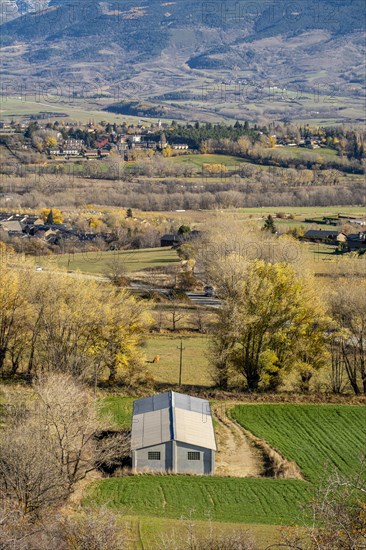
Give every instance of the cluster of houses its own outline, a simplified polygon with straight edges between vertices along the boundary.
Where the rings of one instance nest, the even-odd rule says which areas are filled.
[[[0,241],[7,242],[14,238],[29,239],[37,239],[41,240],[49,245],[60,245],[66,241],[76,244],[79,243],[92,243],[102,239],[112,250],[119,246],[113,233],[102,233],[84,232],[68,224],[60,223],[49,223],[36,215],[30,214],[0,212]],[[193,230],[182,234],[166,234],[161,237],[161,247],[176,247],[183,243],[197,238],[201,236],[201,232],[197,230]]]
[[[341,250],[348,251],[353,251],[366,252],[366,231],[361,231],[357,233],[347,235],[341,231],[335,230],[309,230],[304,235],[303,239],[309,242],[313,242],[329,244],[339,246]]]
[[[359,231],[356,233],[346,234],[339,230],[335,229],[313,229],[306,231],[302,239],[305,241],[317,243],[322,243],[337,246],[341,251],[346,252],[357,251],[361,253],[366,252],[366,231]],[[189,232],[181,234],[177,233],[173,234],[166,234],[162,236],[160,241],[161,247],[177,247],[182,244],[198,238],[202,235],[202,232],[197,230],[193,230]],[[366,220],[364,220],[364,224],[366,227]]]
[[[293,139],[285,137],[281,139],[274,134],[270,136],[276,139],[276,147],[304,147],[310,149],[315,149],[326,146],[323,139],[315,136],[309,136],[305,138],[297,139]]]
[[[152,132],[148,132],[143,134],[119,134],[113,132],[109,134],[100,136],[96,141],[93,149],[87,148],[82,140],[73,139],[65,140],[62,144],[57,147],[48,149],[47,152],[50,158],[56,157],[69,158],[81,157],[88,159],[99,159],[107,157],[112,153],[116,153],[123,156],[128,157],[128,152],[134,150],[148,149],[161,151],[167,147],[168,143],[164,135],[158,135]],[[185,151],[189,149],[188,145],[184,143],[171,144],[172,150]]]
[[[305,232],[303,239],[309,242],[314,242],[335,245],[342,251],[358,251],[362,252],[366,251],[366,231],[362,228],[366,227],[366,219],[341,214],[330,216],[325,216],[321,218],[310,218],[304,219],[305,223],[321,225],[327,226],[327,229],[312,229]],[[355,231],[349,234],[342,231],[340,227],[345,225],[355,226]],[[333,226],[332,230],[329,226]]]
[[[156,124],[146,128],[140,121],[137,126],[124,127],[124,131],[111,129],[101,134],[100,127],[95,126],[94,122],[90,122],[82,128],[91,136],[97,136],[97,140],[89,140],[86,144],[83,139],[75,139],[71,138],[63,139],[61,132],[57,133],[57,144],[46,149],[47,156],[52,159],[61,159],[65,160],[78,158],[87,159],[103,159],[114,153],[118,154],[129,160],[132,151],[147,149],[157,151],[161,151],[170,146],[173,150],[181,152],[190,150],[188,144],[179,142],[177,143],[168,143],[165,136],[164,131],[169,125],[160,121]],[[0,120],[0,134],[7,134],[24,133],[27,127],[26,123],[18,124],[9,124]],[[62,128],[67,131],[73,130],[81,127],[76,123],[62,124]],[[38,129],[43,130],[47,130],[47,126],[46,122],[37,120]]]
[[[53,244],[57,245],[66,239],[76,242],[94,242],[98,237],[103,238],[107,241],[112,237],[108,234],[102,235],[91,233],[83,232],[75,228],[72,228],[65,224],[46,223],[44,220],[35,215],[25,214],[11,214],[4,212],[0,212],[0,240],[7,241],[13,238],[36,238],[44,241],[49,244]]]

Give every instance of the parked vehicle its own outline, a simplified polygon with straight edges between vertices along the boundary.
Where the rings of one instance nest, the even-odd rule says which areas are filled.
[[[214,297],[215,294],[214,287],[208,285],[204,287],[204,293],[206,297]]]

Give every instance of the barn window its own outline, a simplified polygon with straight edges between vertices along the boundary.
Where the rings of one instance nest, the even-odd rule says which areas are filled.
[[[188,460],[200,460],[200,452],[190,451],[188,451]]]
[[[160,460],[161,454],[160,452],[153,451],[149,451],[148,454],[148,460]]]

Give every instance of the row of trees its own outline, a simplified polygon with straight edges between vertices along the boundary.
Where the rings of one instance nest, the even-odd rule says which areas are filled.
[[[113,383],[118,381],[133,385],[146,384],[149,380],[139,346],[148,322],[145,306],[131,297],[126,290],[79,277],[72,279],[65,274],[36,274],[30,265],[17,261],[16,256],[10,256],[11,261],[3,261],[0,266],[0,370],[2,374],[34,376],[49,372],[64,372],[86,380],[103,379]]]
[[[280,176],[273,176],[264,173],[253,181],[224,175],[221,180],[215,183],[203,177],[200,181],[194,183],[172,178],[159,181],[145,181],[135,178],[130,182],[98,180],[94,182],[89,179],[77,179],[69,181],[66,177],[62,183],[53,184],[51,175],[49,180],[45,177],[43,181],[28,184],[23,178],[6,178],[2,187],[5,193],[10,192],[9,196],[0,197],[0,207],[4,209],[14,209],[31,208],[37,210],[41,207],[49,207],[49,198],[52,193],[53,203],[75,208],[83,207],[87,204],[101,205],[126,208],[126,204],[134,209],[140,209],[146,211],[173,211],[177,209],[194,210],[198,209],[209,210],[231,208],[267,206],[316,206],[363,205],[365,191],[363,182],[350,180],[338,185],[326,183],[314,186],[306,184],[306,177],[302,178],[299,183],[293,184],[282,181]],[[278,181],[278,185],[273,184]]]

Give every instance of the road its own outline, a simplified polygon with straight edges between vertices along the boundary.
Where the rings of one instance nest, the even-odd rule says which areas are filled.
[[[187,297],[195,304],[207,307],[212,307],[217,308],[221,306],[221,304],[220,300],[214,297],[210,297],[206,296],[205,295],[204,293],[190,292],[186,292]]]
[[[203,293],[195,292],[186,292],[187,297],[195,304],[205,307],[219,308],[221,304],[220,300],[216,298],[207,296]],[[109,279],[106,277],[78,272],[67,272],[66,274],[73,278],[93,280],[100,282],[109,282]],[[150,291],[152,290],[152,287],[148,285],[140,283],[131,283],[127,288],[131,290]],[[166,288],[153,288],[153,291],[160,294],[167,295],[170,290]],[[60,272],[55,272],[48,270],[43,269],[40,273],[56,274],[60,274]]]

